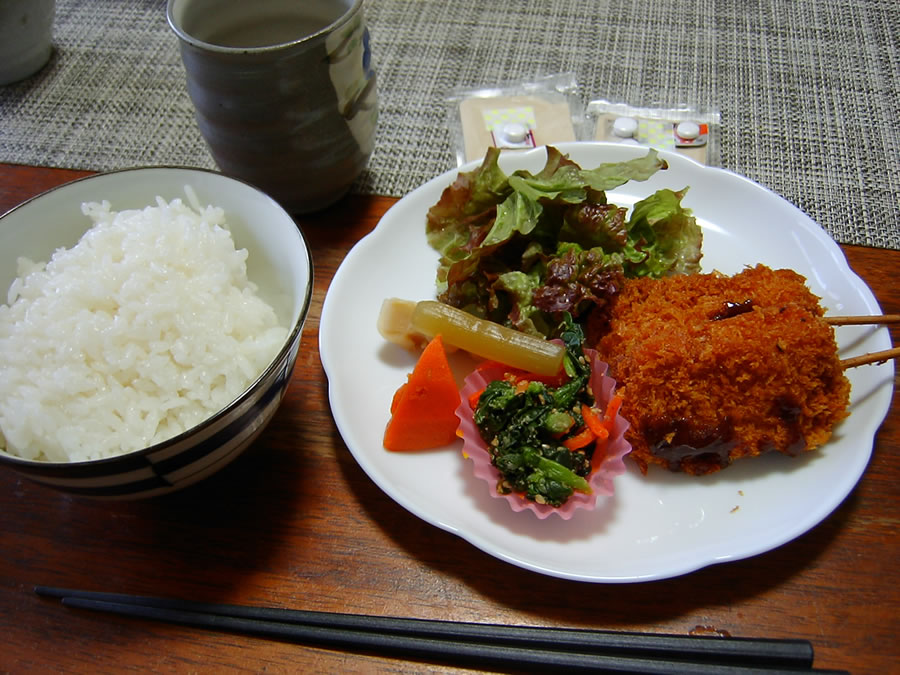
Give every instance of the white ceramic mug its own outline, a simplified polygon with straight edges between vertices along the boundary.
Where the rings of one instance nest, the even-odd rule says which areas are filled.
[[[375,80],[361,0],[256,0],[247,3],[224,0],[168,0],[167,13],[169,24],[179,38],[189,94],[194,104],[198,125],[220,170],[259,186],[294,213],[314,211],[332,204],[347,192],[364,167],[372,151],[377,109]]]
[[[0,0],[0,86],[19,81],[39,71],[48,61],[52,52],[52,29],[55,10],[55,0]]]

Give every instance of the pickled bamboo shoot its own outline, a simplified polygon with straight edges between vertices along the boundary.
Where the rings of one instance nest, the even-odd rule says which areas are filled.
[[[415,302],[393,298],[384,301],[378,322],[378,329],[382,336],[389,341],[408,348],[423,344],[440,334],[445,344],[468,352],[478,357],[495,361],[539,375],[556,375],[560,371],[565,350],[563,345],[517,331],[487,320],[476,317],[464,311],[436,301]]]

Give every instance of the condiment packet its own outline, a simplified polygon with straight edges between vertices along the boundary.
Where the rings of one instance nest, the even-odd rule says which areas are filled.
[[[475,477],[488,483],[488,490],[492,497],[506,499],[513,511],[531,510],[540,520],[555,514],[564,520],[569,520],[578,509],[594,510],[599,496],[609,497],[614,494],[613,478],[625,472],[624,458],[631,450],[631,445],[623,437],[630,424],[617,413],[612,433],[607,441],[604,458],[599,467],[595,468],[587,479],[593,493],[575,492],[560,508],[537,503],[514,493],[505,495],[498,493],[496,487],[501,478],[500,472],[493,466],[488,449],[475,423],[469,400],[474,393],[482,390],[489,382],[502,378],[507,369],[499,364],[495,367],[476,370],[467,377],[460,394],[461,402],[456,412],[460,420],[459,432],[464,442],[462,453],[465,457],[473,461]],[[616,381],[607,375],[608,365],[600,360],[595,350],[585,349],[585,354],[592,366],[591,386],[598,408],[604,409],[615,393]]]
[[[592,126],[591,140],[632,144],[680,153],[702,164],[716,166],[719,162],[718,142],[720,115],[718,110],[687,105],[674,108],[637,107],[624,103],[617,103],[604,100],[593,100],[588,103],[586,116]]]
[[[458,165],[482,159],[489,146],[504,150],[522,150],[549,144],[586,139],[587,127],[576,79],[573,74],[559,74],[536,79],[513,82],[502,86],[454,90],[447,98],[450,128]]]

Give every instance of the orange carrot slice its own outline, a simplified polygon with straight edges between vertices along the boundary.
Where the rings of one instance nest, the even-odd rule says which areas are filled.
[[[391,410],[392,416],[385,431],[383,444],[386,449],[396,451],[416,451],[444,446],[455,440],[458,421],[455,411],[460,402],[459,392],[447,359],[441,336],[438,335],[429,342],[419,359],[407,382],[399,388],[392,401]]]

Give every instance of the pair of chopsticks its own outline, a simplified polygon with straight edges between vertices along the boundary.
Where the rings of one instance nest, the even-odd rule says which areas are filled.
[[[857,316],[827,316],[823,319],[829,324],[833,326],[862,325],[877,325],[896,324],[900,323],[900,314],[889,314],[887,315]],[[868,364],[885,362],[891,359],[900,357],[900,348],[896,348],[865,354],[860,356],[843,359],[840,364],[845,369]]]
[[[174,599],[36,586],[34,590],[40,596],[58,598],[67,606],[222,631],[240,633],[305,644],[432,661],[449,661],[485,667],[515,668],[533,670],[589,670],[593,672],[704,675],[730,675],[786,673],[838,674],[844,671],[812,670],[813,648],[806,640],[668,635],[592,630],[471,623],[336,613],[196,602]]]

